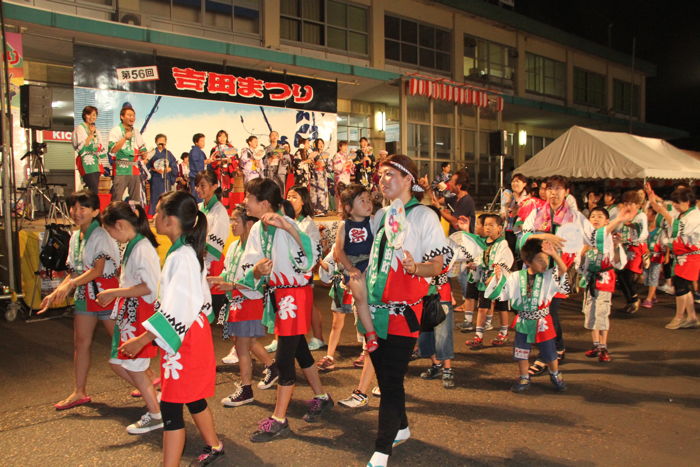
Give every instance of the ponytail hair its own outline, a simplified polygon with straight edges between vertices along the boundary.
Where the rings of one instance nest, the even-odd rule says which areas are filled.
[[[253,195],[259,202],[266,201],[270,204],[271,208],[275,212],[279,210],[281,205],[283,204],[283,200],[279,186],[272,179],[266,178],[256,178],[248,181],[245,185],[245,192]],[[294,216],[292,213],[292,219]]]
[[[195,179],[195,185],[198,185],[202,179],[206,180],[210,185],[217,185],[217,188],[214,193],[218,200],[221,200],[223,193],[220,185],[216,175],[212,169],[206,168],[206,169],[197,173]]]
[[[154,248],[158,248],[158,243],[149,225],[147,216],[145,211],[141,205],[136,204],[133,209],[129,203],[122,201],[114,201],[106,207],[102,214],[102,223],[106,226],[113,227],[118,220],[124,220],[130,223],[138,233],[142,235],[150,241]]]
[[[182,234],[185,238],[185,242],[193,247],[200,265],[200,269],[204,271],[204,260],[206,244],[207,230],[207,222],[206,215],[198,209],[197,203],[195,199],[190,193],[183,191],[171,191],[162,195],[159,201],[160,210],[167,216],[174,216],[179,220]]]

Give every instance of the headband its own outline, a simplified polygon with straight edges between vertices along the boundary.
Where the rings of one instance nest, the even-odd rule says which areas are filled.
[[[407,168],[400,164],[394,161],[385,161],[385,164],[391,165],[393,167],[401,171],[410,177],[412,181],[412,185],[411,189],[415,192],[423,192],[424,190],[417,182],[415,178],[411,172]]]

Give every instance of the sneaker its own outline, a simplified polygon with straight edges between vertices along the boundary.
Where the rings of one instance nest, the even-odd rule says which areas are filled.
[[[434,364],[419,375],[423,379],[428,379],[432,380],[441,376],[443,371],[441,364]]]
[[[667,329],[674,330],[680,329],[683,322],[683,320],[675,318],[673,318],[670,322],[665,325],[666,330]]]
[[[222,358],[222,362],[225,364],[235,364],[239,362],[239,360],[235,347],[232,347],[232,348],[229,354]]]
[[[641,304],[640,306],[643,308],[650,309],[653,307],[653,303],[655,303],[651,300],[644,300]]]
[[[287,419],[282,423],[281,423],[271,417],[259,421],[258,429],[250,435],[250,441],[256,443],[271,441],[273,439],[287,434],[291,432]]]
[[[326,344],[321,340],[314,337],[309,341],[308,346],[309,350],[314,351],[326,347]]]
[[[700,327],[700,323],[697,319],[693,320],[688,319],[684,320],[680,323],[680,328],[685,329],[694,329]]]
[[[466,320],[462,322],[457,324],[457,328],[461,331],[460,332],[466,333],[474,330],[474,325],[472,320],[466,321],[468,320]]]
[[[407,428],[401,429],[399,430],[392,444],[392,448],[393,448],[404,443],[405,442],[409,439],[410,439],[411,435],[409,427],[405,427]]]
[[[356,408],[363,407],[368,405],[368,396],[357,389],[355,389],[349,397],[345,399],[339,400],[338,404],[348,408]]]
[[[141,417],[139,421],[128,426],[126,429],[128,433],[133,435],[146,433],[154,430],[163,428],[164,424],[162,419],[155,419],[151,417],[150,413],[147,412]]]
[[[491,344],[493,345],[491,346],[497,347],[505,345],[507,342],[508,338],[507,334],[503,334],[499,332],[499,333],[496,338],[492,340]]]
[[[308,423],[314,422],[324,413],[328,411],[333,407],[334,403],[329,394],[327,399],[323,399],[316,397],[307,402],[309,408],[307,412],[302,419]]]
[[[511,391],[515,393],[523,393],[528,390],[530,389],[530,384],[531,386],[530,379],[528,378],[518,378],[517,382],[511,386]]]
[[[380,386],[376,386],[371,390],[371,394],[376,397],[381,397],[381,391],[379,387]]]
[[[589,358],[595,358],[599,356],[600,348],[597,346],[593,346],[591,349],[585,352],[585,356]]]
[[[222,444],[222,448],[218,450],[210,446],[204,446],[202,454],[199,455],[197,459],[190,463],[190,466],[208,465],[214,463],[225,455],[224,450]]]
[[[629,314],[633,314],[637,312],[639,310],[640,304],[640,300],[638,299],[633,302],[627,304],[624,311]]]
[[[601,348],[598,357],[599,362],[610,362],[612,359],[607,348]]]
[[[554,375],[550,373],[550,379],[555,388],[558,392],[562,392],[566,390],[567,386],[562,377],[561,373]]]
[[[483,342],[483,338],[475,336],[472,340],[466,341],[465,344],[472,350],[476,350],[483,349],[484,347]]]
[[[442,380],[443,388],[447,389],[451,389],[455,387],[454,378],[454,373],[453,369],[449,368],[445,368],[447,369],[443,369],[442,376]]]
[[[414,349],[411,355],[410,360],[410,361],[414,361],[418,359],[422,358],[418,350],[416,349]]]
[[[484,329],[486,331],[492,330],[494,329],[491,321],[489,320],[485,322]]]
[[[271,343],[264,347],[267,352],[270,353],[275,353],[277,350],[277,341],[276,339],[271,342]]]
[[[365,351],[363,351],[353,362],[353,366],[356,368],[363,368],[366,355]]]
[[[664,284],[664,285],[659,286],[657,290],[659,290],[669,295],[674,295],[675,293],[675,288],[671,285]]]
[[[225,407],[236,407],[250,403],[254,401],[253,391],[252,390],[251,385],[244,385],[238,387],[236,391],[230,395],[222,399],[221,402]]]
[[[276,363],[272,363],[269,367],[265,367],[263,371],[263,377],[258,383],[257,387],[263,390],[271,388],[278,381],[279,377],[279,372]]]
[[[335,363],[333,357],[327,355],[320,359],[317,363],[317,367],[320,372],[326,372],[333,371],[335,368]]]

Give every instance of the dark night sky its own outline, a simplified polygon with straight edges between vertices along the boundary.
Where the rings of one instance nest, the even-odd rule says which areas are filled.
[[[700,150],[700,2],[694,1],[667,2],[650,0],[631,1],[625,0],[516,0],[516,11],[527,16],[604,45],[608,45],[608,25],[612,23],[611,44],[612,48],[632,55],[632,38],[636,36],[636,56],[649,61],[657,65],[657,76],[647,80],[647,122],[686,130],[691,134],[690,138],[672,141],[676,145],[689,149]]]

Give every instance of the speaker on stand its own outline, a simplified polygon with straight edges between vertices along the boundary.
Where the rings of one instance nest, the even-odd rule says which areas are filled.
[[[506,130],[497,130],[489,134],[489,154],[498,156],[499,162],[499,187],[489,207],[489,211],[493,212],[498,200],[500,203],[501,196],[505,188],[504,185],[504,159],[508,149],[507,140],[508,134]]]
[[[21,124],[24,128],[41,130],[51,128],[52,114],[52,89],[46,86],[30,85],[22,85],[20,88],[20,112]]]

